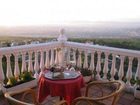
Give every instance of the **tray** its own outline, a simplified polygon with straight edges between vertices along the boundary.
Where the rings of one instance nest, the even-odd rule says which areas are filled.
[[[45,73],[44,77],[45,75],[45,79],[46,78],[53,80],[57,80],[66,79],[74,79],[80,76],[81,74],[79,72],[71,71],[64,71],[63,73],[63,77],[58,77],[60,76],[56,77],[58,76],[56,75],[60,75],[60,72],[58,72],[54,73],[54,77],[53,78],[53,73],[49,71],[50,72]]]

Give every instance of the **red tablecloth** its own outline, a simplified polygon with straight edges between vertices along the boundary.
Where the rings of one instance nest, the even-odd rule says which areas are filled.
[[[77,98],[77,97],[81,96],[81,92],[80,91],[81,88],[85,86],[83,78],[84,77],[80,76],[79,77],[75,79],[63,80],[52,80],[48,79],[43,76],[41,78],[40,76],[39,83],[38,97],[38,101],[40,102],[43,102],[45,98],[49,95],[54,96],[60,96],[64,98],[68,103],[71,103],[73,99]]]

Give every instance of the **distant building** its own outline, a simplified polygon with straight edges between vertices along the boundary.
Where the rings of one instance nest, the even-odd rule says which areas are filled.
[[[29,44],[39,44],[41,42],[37,41],[33,41]]]
[[[19,45],[18,42],[12,42],[10,46],[13,47],[14,46],[18,46]]]
[[[8,43],[6,42],[1,42],[0,45],[0,47],[8,47]]]
[[[25,42],[18,42],[18,45],[25,45]]]
[[[91,41],[87,41],[84,43],[92,45],[95,44]]]

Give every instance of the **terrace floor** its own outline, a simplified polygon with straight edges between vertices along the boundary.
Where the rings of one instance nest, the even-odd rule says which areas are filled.
[[[123,93],[120,98],[117,105],[140,105],[140,99],[136,99],[133,95],[132,93],[123,92]],[[54,97],[48,96],[45,102],[43,103],[47,103],[44,105],[52,105],[58,101],[59,101],[59,97]],[[7,101],[2,94],[1,96],[0,94],[0,105],[8,105]],[[85,89],[82,89],[82,91],[83,93]],[[36,90],[37,92],[37,88],[33,88]],[[27,97],[27,100],[31,98]],[[19,97],[18,95],[17,97]]]

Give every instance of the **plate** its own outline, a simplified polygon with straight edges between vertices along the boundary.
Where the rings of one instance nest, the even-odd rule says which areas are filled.
[[[65,71],[63,72],[63,76],[59,76],[62,74],[59,72],[57,72],[53,74],[53,73],[49,71],[50,72],[45,73],[45,75],[44,76],[49,79],[54,80],[67,79],[74,79],[80,76],[81,74],[79,72],[71,71]],[[53,75],[54,75],[54,76],[53,77]]]

